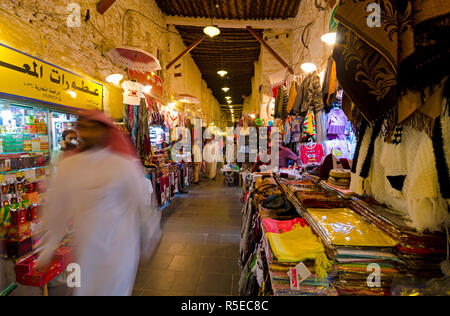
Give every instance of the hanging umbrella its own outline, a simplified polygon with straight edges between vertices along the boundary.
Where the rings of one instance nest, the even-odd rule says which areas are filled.
[[[200,101],[194,96],[187,94],[179,94],[177,98],[178,101],[183,103],[200,104]]]
[[[129,69],[140,72],[153,72],[162,69],[158,59],[151,54],[142,49],[136,47],[126,46],[120,46],[108,52],[108,56],[116,63],[126,67]]]

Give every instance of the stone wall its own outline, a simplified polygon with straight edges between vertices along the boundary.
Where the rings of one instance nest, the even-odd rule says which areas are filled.
[[[103,16],[96,12],[97,0],[80,0],[82,19],[80,27],[67,27],[67,5],[77,0],[66,0],[41,1],[33,0],[1,0],[0,5],[0,41],[17,49],[104,84],[105,88],[104,108],[106,112],[115,118],[121,118],[123,109],[121,97],[122,89],[105,82],[105,77],[112,73],[125,73],[122,68],[112,63],[106,54],[110,49],[122,45],[137,46],[151,53],[159,58],[163,68],[186,47],[174,28],[167,29],[164,23],[164,16],[153,0],[118,0]],[[204,92],[200,72],[189,55],[181,59],[184,78],[178,81],[174,78],[174,70],[159,72],[164,81],[164,102],[169,102],[178,94],[186,92],[202,99],[202,94],[208,94],[208,87]],[[201,106],[207,108],[217,106],[217,101],[209,99],[209,103]],[[84,19],[88,9],[90,13],[90,18],[86,23]]]

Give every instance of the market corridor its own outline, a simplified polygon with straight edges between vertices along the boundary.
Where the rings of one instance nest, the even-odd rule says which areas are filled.
[[[238,263],[241,222],[241,202],[242,190],[238,187],[229,187],[223,184],[223,177],[218,175],[216,181],[202,179],[200,185],[190,185],[189,194],[177,196],[163,212],[162,226],[163,236],[160,244],[153,257],[151,262],[139,268],[133,295],[138,296],[234,296],[238,295],[239,270]]]

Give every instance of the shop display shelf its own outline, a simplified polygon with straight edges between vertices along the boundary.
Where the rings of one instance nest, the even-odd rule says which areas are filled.
[[[43,166],[39,167],[36,167],[20,169],[8,171],[0,171],[0,174],[3,175],[12,174],[29,170],[34,170],[47,168],[50,166]]]

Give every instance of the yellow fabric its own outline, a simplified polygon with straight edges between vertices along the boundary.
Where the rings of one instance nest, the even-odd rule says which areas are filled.
[[[294,80],[291,87],[289,99],[287,107],[287,113],[289,114],[294,106],[295,102],[297,98],[298,93],[297,88],[297,84]]]
[[[314,126],[315,120],[314,122],[313,112],[311,111],[309,111],[308,116],[308,128],[307,126],[308,131],[308,135],[315,135]]]
[[[331,244],[341,246],[362,246],[385,247],[393,247],[398,243],[387,235],[377,227],[368,223],[360,216],[350,209],[343,208],[341,209],[308,209],[308,212],[314,219],[322,229],[331,243]]]
[[[337,62],[333,61],[332,66],[332,68],[329,79],[329,88],[327,101],[328,105],[330,102],[330,98],[332,95],[332,94],[336,92],[336,63]]]
[[[324,279],[327,275],[326,271],[331,265],[325,254],[323,245],[319,239],[314,235],[309,227],[304,227],[298,226],[288,232],[280,234],[271,233],[267,233],[267,237],[269,241],[272,251],[279,262],[299,262],[307,260],[315,260],[315,270],[320,279]]]

